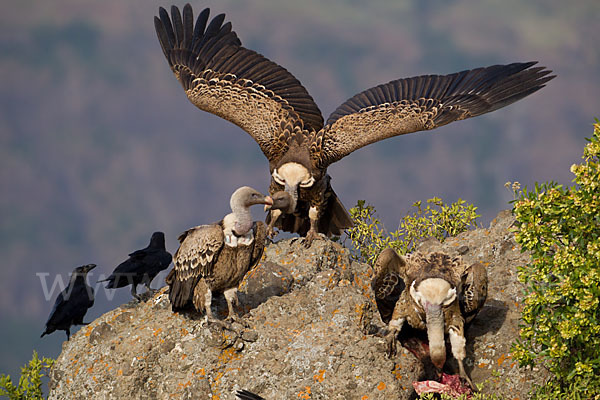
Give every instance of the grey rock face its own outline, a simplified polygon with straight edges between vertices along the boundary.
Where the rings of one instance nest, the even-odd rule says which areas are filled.
[[[268,246],[262,262],[248,274],[240,286],[238,314],[243,315],[242,324],[234,323],[228,330],[216,324],[202,325],[203,316],[193,312],[175,314],[171,310],[165,287],[153,297],[140,304],[128,304],[109,312],[78,332],[66,343],[51,373],[50,399],[81,398],[116,399],[130,398],[149,399],[235,399],[235,390],[248,389],[268,399],[409,399],[413,394],[412,381],[423,378],[424,366],[404,348],[394,360],[385,358],[385,344],[381,338],[366,333],[372,326],[382,326],[370,287],[371,267],[350,261],[347,250],[335,242],[316,240],[310,249],[305,249],[300,240],[290,239]],[[469,261],[479,261],[487,266],[490,279],[488,302],[467,332],[469,368],[474,382],[488,381],[484,390],[521,398],[525,398],[533,379],[542,380],[538,372],[519,370],[508,354],[510,344],[517,335],[521,287],[516,278],[516,267],[528,262],[528,255],[521,254],[508,229],[513,221],[509,213],[501,213],[490,228],[465,233],[442,244],[432,239],[421,244],[421,251],[443,250],[453,254],[459,252]],[[224,299],[215,299],[213,312],[222,319],[228,310]]]

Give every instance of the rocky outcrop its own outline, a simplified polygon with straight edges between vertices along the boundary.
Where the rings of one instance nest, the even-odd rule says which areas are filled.
[[[348,250],[339,244],[326,240],[316,240],[309,250],[298,239],[288,239],[268,246],[261,263],[247,275],[240,287],[238,311],[244,318],[228,327],[203,323],[203,316],[193,312],[176,314],[171,311],[166,287],[140,304],[131,302],[105,314],[78,332],[65,345],[51,372],[50,399],[81,398],[113,399],[134,398],[235,399],[235,390],[248,389],[268,399],[406,399],[414,397],[412,382],[424,377],[425,367],[405,348],[392,360],[385,357],[385,343],[381,338],[368,334],[376,326],[382,326],[370,287],[370,266],[350,261]],[[481,261],[488,269],[490,284],[488,300],[485,307],[467,331],[468,343],[467,367],[476,383],[486,382],[483,390],[501,394],[511,398],[525,398],[532,381],[542,379],[538,371],[521,371],[509,355],[510,345],[517,335],[521,287],[516,278],[516,267],[529,261],[527,255],[520,252],[508,228],[514,222],[509,212],[502,212],[489,228],[464,233],[441,244],[433,239],[420,244],[423,251],[443,250],[453,254],[460,253],[469,261]],[[225,299],[219,299],[214,306],[215,315],[227,315]]]

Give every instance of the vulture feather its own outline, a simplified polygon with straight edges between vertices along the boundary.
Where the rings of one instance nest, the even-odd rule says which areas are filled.
[[[209,9],[203,9],[194,26],[192,7],[187,3],[182,12],[173,5],[170,16],[162,7],[154,21],[159,42],[171,69],[183,87],[189,100],[200,109],[217,115],[241,127],[255,140],[268,160],[271,176],[270,194],[285,190],[292,196],[292,212],[273,209],[267,218],[269,236],[274,234],[274,227],[306,236],[307,247],[319,234],[336,235],[353,225],[351,218],[331,187],[326,167],[364,146],[395,136],[437,128],[452,122],[484,114],[508,105],[537,91],[553,78],[545,67],[535,67],[536,62],[515,63],[468,70],[448,75],[428,75],[399,79],[368,89],[347,100],[334,111],[325,123],[319,108],[300,82],[284,68],[253,51],[243,47],[230,22],[225,23],[224,14],[214,17],[207,27]]]

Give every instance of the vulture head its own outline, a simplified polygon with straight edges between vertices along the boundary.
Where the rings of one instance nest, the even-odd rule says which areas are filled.
[[[272,204],[265,205],[264,210],[269,211],[272,209],[277,209],[281,210],[285,213],[293,213],[294,210],[293,205],[293,198],[288,192],[284,191],[279,191],[271,196],[272,200]]]
[[[247,186],[245,186],[237,189],[232,195],[230,199],[230,206],[233,211],[241,209],[246,209],[253,205],[261,204],[272,205],[273,201],[270,196],[266,196],[252,188]]]
[[[298,197],[298,188],[310,188],[315,183],[315,179],[307,168],[301,164],[296,162],[288,162],[273,170],[272,177],[275,181],[277,183],[284,186],[284,190],[290,194],[292,198],[293,210],[295,208]]]
[[[424,310],[426,317],[427,332],[430,349],[430,355],[432,363],[437,367],[441,369],[445,363],[446,357],[446,350],[444,338],[444,308],[453,303],[457,299],[456,289],[450,283],[443,279],[439,278],[428,278],[415,285],[414,281],[410,288],[410,294],[414,301]]]

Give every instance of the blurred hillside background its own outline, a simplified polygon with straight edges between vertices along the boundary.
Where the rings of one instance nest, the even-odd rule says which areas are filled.
[[[74,267],[89,263],[99,264],[90,282],[110,273],[132,251],[146,246],[153,230],[165,231],[168,251],[175,252],[177,235],[190,226],[215,221],[228,212],[228,199],[233,189],[246,184],[266,192],[269,181],[267,161],[250,137],[234,125],[194,108],[167,66],[155,35],[152,19],[160,5],[171,6],[163,1],[79,0],[24,0],[5,3],[0,19],[0,251],[4,258],[0,283],[0,372],[15,374],[36,349],[44,356],[57,357],[65,336],[62,331],[40,340],[39,336],[59,290],[46,299],[38,273],[46,273],[49,287],[58,273],[65,281]],[[516,180],[529,187],[536,181],[554,180],[570,185],[570,165],[579,160],[594,117],[600,117],[600,90],[599,1],[586,0],[569,3],[559,0],[413,0],[330,1],[261,0],[243,1],[223,0],[192,3],[196,14],[207,5],[214,15],[224,12],[246,47],[256,50],[290,70],[310,92],[326,117],[342,102],[361,90],[398,78],[426,74],[444,74],[491,64],[536,60],[559,76],[544,89],[516,104],[487,115],[426,132],[390,139],[360,150],[329,168],[335,190],[349,209],[361,198],[374,205],[387,227],[393,230],[414,201],[439,196],[449,203],[460,197],[478,206],[483,226],[513,198],[503,183]],[[119,289],[112,299],[102,290],[97,290],[96,303],[85,320],[90,320],[130,299],[129,289]],[[164,273],[153,283],[155,287],[164,285]]]

